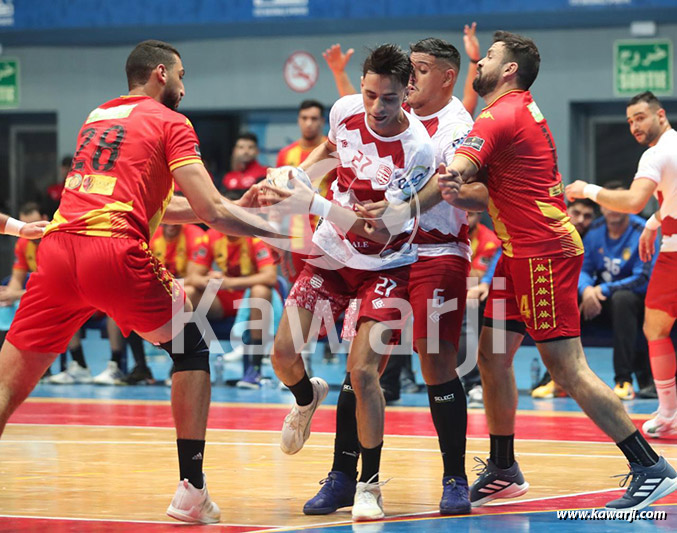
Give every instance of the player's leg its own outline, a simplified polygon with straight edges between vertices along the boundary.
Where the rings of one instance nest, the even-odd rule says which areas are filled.
[[[675,356],[675,349],[670,334],[676,319],[664,310],[648,308],[645,309],[644,331],[649,347],[649,357],[659,403],[657,412],[653,418],[645,422],[642,429],[646,435],[653,438],[670,437],[677,437],[677,387],[675,381],[675,375],[677,371],[677,364]]]
[[[237,383],[237,387],[258,389],[261,384],[261,370],[263,358],[263,351],[264,347],[263,342],[264,332],[268,332],[269,328],[269,324],[264,324],[262,329],[256,328],[249,330],[249,343],[244,346],[243,367],[244,373],[242,379]],[[254,285],[250,291],[250,298],[264,300],[270,305],[271,313],[270,320],[272,320],[272,288],[264,285]],[[255,305],[250,307],[250,321],[254,323],[261,323],[265,317],[263,311],[259,306]]]

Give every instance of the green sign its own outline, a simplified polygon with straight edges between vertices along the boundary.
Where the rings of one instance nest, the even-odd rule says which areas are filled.
[[[615,94],[624,96],[632,95],[645,91],[651,91],[657,94],[668,95],[672,94],[672,66],[673,62],[672,49],[672,42],[668,40],[621,40],[614,43],[614,82]]]
[[[14,108],[19,106],[19,63],[18,59],[6,59],[0,59],[0,108]]]

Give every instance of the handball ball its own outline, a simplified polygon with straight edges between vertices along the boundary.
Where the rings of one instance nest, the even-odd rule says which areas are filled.
[[[290,170],[295,180],[301,181],[309,187],[313,188],[311,182],[305,171],[297,167],[289,166],[284,166],[277,168],[269,169],[267,173],[266,180],[269,184],[281,189],[287,188],[288,189],[293,189],[289,181],[289,176]]]

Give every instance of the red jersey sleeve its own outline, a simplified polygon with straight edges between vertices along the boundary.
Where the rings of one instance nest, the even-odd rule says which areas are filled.
[[[497,150],[501,148],[508,138],[506,134],[511,125],[511,120],[503,113],[499,114],[495,110],[489,109],[485,109],[478,117],[472,129],[460,147],[456,152],[456,156],[460,156],[465,157],[471,161],[480,169],[484,167],[489,161],[491,157]]]
[[[15,248],[15,260],[13,265],[13,269],[18,270],[30,271],[27,259],[27,246],[29,241],[23,238],[19,238],[16,243]]]
[[[197,137],[190,121],[183,115],[176,113],[172,120],[166,121],[165,151],[169,168],[172,171],[182,166],[194,163],[198,163],[202,164],[201,154]]]
[[[276,264],[271,250],[264,242],[259,239],[252,239],[252,245],[251,249],[253,254],[257,272],[260,271],[262,267]]]

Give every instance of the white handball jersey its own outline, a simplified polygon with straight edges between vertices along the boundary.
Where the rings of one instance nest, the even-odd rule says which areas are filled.
[[[434,148],[426,129],[418,119],[403,110],[409,124],[405,131],[393,137],[382,137],[369,128],[361,94],[343,97],[331,108],[329,140],[336,145],[339,161],[336,178],[331,185],[329,196],[335,203],[350,209],[358,202],[387,200],[392,203],[406,202],[427,183],[434,172]],[[374,242],[351,232],[344,234],[331,223],[321,222],[313,237],[313,242],[332,258],[349,267],[364,270],[382,270],[411,264],[417,260],[417,247],[412,241],[413,219],[402,234],[393,237],[387,245]]]
[[[471,251],[468,233],[467,212],[454,207],[445,201],[441,202],[421,215],[414,243],[418,244],[418,255],[423,256],[457,255],[471,261]],[[456,150],[463,142],[472,128],[473,122],[472,118],[458,98],[452,97],[451,101],[437,113],[426,117],[416,115],[425,127],[432,140],[435,151],[435,169],[442,163],[446,165],[450,164]]]
[[[677,252],[677,132],[673,129],[664,132],[656,144],[645,151],[640,159],[637,172],[634,179],[648,178],[658,184],[655,194],[660,206],[662,238],[661,252]]]

